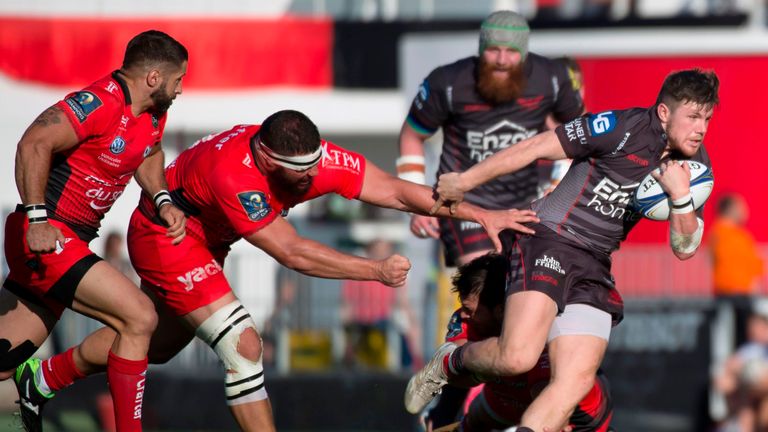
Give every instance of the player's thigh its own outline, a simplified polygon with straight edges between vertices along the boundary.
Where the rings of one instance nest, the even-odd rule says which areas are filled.
[[[514,357],[506,360],[521,364],[514,368],[528,370],[534,366],[545,346],[550,327],[557,313],[557,305],[550,297],[540,291],[523,291],[509,294],[506,299],[502,329],[499,339],[502,356],[509,355]]]
[[[127,326],[136,327],[142,331],[151,332],[156,325],[157,319],[152,301],[129,279],[123,274],[105,261],[98,261],[85,274],[78,285],[74,295],[72,309],[76,311],[105,323],[119,332]]]
[[[0,380],[8,378],[13,370],[33,354],[39,348],[49,335],[58,319],[56,314],[43,305],[31,300],[21,298],[7,289],[0,288]]]
[[[578,388],[585,393],[593,386],[594,379],[606,351],[608,343],[606,339],[597,336],[584,334],[568,334],[559,336],[549,342],[548,349],[550,360],[552,377],[551,382],[560,384],[565,388]]]
[[[158,324],[152,336],[148,355],[150,363],[157,364],[161,364],[170,360],[192,341],[194,337],[194,330],[162,302],[150,288],[142,287],[142,291],[151,299],[155,307],[158,317]]]

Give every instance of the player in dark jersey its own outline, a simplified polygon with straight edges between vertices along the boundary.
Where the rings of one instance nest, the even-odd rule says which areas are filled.
[[[449,323],[446,341],[457,345],[499,336],[503,322],[505,293],[503,289],[510,264],[506,257],[496,254],[488,254],[460,267],[453,279],[453,291],[457,293],[462,307],[454,313]],[[503,377],[486,376],[479,380],[485,382],[480,393],[474,398],[460,423],[455,424],[456,430],[478,432],[505,429],[518,424],[523,413],[538,393],[545,387],[551,376],[549,358],[545,349],[530,371],[515,376]],[[569,420],[569,427],[572,432],[607,432],[612,415],[612,403],[607,380],[602,373],[598,373],[598,378],[590,391],[579,403]],[[457,377],[458,385],[473,385],[478,381],[477,376],[469,377]]]
[[[166,178],[174,200],[188,216],[187,237],[178,247],[171,246],[149,197],[143,197],[131,220],[128,237],[131,260],[144,285],[164,307],[158,308],[160,323],[153,337],[150,362],[163,362],[170,359],[196,335],[210,345],[225,364],[227,402],[242,430],[265,431],[275,430],[261,360],[261,343],[255,323],[234,294],[222,270],[230,245],[242,238],[268,253],[283,265],[311,276],[343,279],[376,280],[393,287],[404,285],[410,263],[405,257],[394,255],[382,260],[371,260],[345,254],[311,240],[300,237],[283,216],[296,204],[330,193],[384,207],[426,214],[433,202],[431,189],[390,176],[358,154],[321,139],[315,125],[304,115],[295,111],[280,111],[267,118],[262,125],[239,125],[229,130],[202,139],[186,150],[166,169]],[[518,223],[536,220],[531,211],[486,211],[469,204],[460,208],[456,216],[483,224],[496,241],[499,230],[507,228],[526,229]],[[113,329],[104,328],[87,337],[77,352],[91,354],[75,360],[88,364],[87,371],[93,373],[104,369],[103,357],[115,336]],[[69,374],[66,364],[61,366],[61,373]]]
[[[463,173],[444,174],[439,178],[437,207],[462,201],[464,192],[488,180],[524,167],[534,160],[572,158],[573,164],[560,185],[550,194],[533,204],[541,222],[529,225],[536,233],[509,240],[506,251],[520,256],[511,267],[502,336],[456,348],[443,347],[431,362],[410,381],[405,395],[408,410],[418,410],[429,401],[450,375],[460,375],[467,371],[483,374],[512,375],[528,371],[535,363],[547,341],[551,363],[558,373],[524,413],[519,431],[560,430],[570,412],[594,384],[594,376],[603,358],[612,326],[622,320],[623,304],[610,272],[610,256],[642,216],[631,207],[631,198],[645,176],[660,167],[653,175],[670,198],[672,211],[669,220],[671,250],[678,259],[688,259],[696,253],[703,230],[703,222],[696,214],[690,192],[690,172],[687,164],[679,164],[677,160],[690,159],[710,165],[703,142],[718,96],[719,81],[715,73],[695,69],[671,73],[665,80],[654,107],[609,111],[582,117],[520,143],[515,147],[501,152]],[[448,368],[441,367],[446,358]]]
[[[524,17],[512,11],[497,11],[485,19],[480,30],[479,55],[465,58],[433,70],[421,84],[400,133],[400,157],[397,162],[399,176],[404,179],[424,184],[424,142],[440,128],[444,134],[438,175],[453,171],[463,171],[501,150],[509,147],[546,129],[545,119],[551,114],[558,122],[570,121],[584,112],[582,99],[570,76],[565,64],[528,52],[529,27]],[[465,263],[492,250],[492,245],[481,227],[471,223],[414,215],[411,222],[411,232],[421,238],[441,238],[446,265],[453,266]],[[468,193],[466,198],[468,202],[490,209],[526,208],[537,195],[538,177],[536,163],[532,163],[519,171],[487,183]]]
[[[498,11],[487,17],[480,27],[479,53],[433,70],[421,84],[400,132],[400,157],[397,162],[399,177],[424,185],[424,142],[441,127],[443,135],[442,150],[437,174],[465,170],[501,150],[509,147],[546,129],[546,120],[549,114],[560,123],[571,120],[584,112],[583,101],[565,64],[528,52],[529,27],[524,17],[512,11]],[[492,250],[492,244],[484,230],[478,224],[413,214],[410,226],[412,233],[421,238],[440,238],[445,264],[450,267],[466,263]],[[489,209],[525,208],[536,198],[539,179],[537,164],[533,162],[522,170],[488,183],[467,194],[467,201]],[[448,388],[443,395],[439,404],[430,414],[439,422],[453,417],[466,392]]]
[[[160,31],[145,31],[128,42],[122,67],[80,91],[71,93],[41,114],[28,128],[19,142],[16,155],[16,181],[22,203],[7,219],[5,225],[5,254],[10,270],[0,295],[0,379],[14,376],[20,395],[20,409],[25,430],[41,430],[39,415],[45,399],[38,390],[68,385],[72,378],[51,372],[51,364],[41,365],[37,359],[27,360],[44,341],[66,307],[113,327],[119,336],[104,354],[115,410],[117,430],[122,431],[141,431],[141,408],[149,342],[157,321],[150,299],[119,271],[103,261],[89,249],[88,244],[96,235],[103,217],[133,176],[148,196],[155,196],[166,235],[180,241],[184,235],[185,214],[170,202],[163,173],[164,158],[160,143],[166,121],[166,111],[182,90],[181,83],[187,68],[188,51],[178,42]],[[72,365],[73,373],[80,375],[85,372],[74,362],[72,348],[56,360]]]

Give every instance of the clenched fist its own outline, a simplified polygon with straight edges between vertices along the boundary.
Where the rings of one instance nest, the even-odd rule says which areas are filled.
[[[409,271],[411,267],[410,261],[407,258],[397,254],[394,254],[385,259],[378,262],[377,271],[379,281],[388,286],[395,287],[399,287],[404,285]]]

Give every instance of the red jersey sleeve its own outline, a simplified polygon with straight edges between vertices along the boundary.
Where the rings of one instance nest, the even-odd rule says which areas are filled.
[[[359,154],[348,150],[327,141],[322,141],[323,155],[319,168],[318,174],[314,180],[315,190],[314,196],[330,193],[336,193],[348,199],[354,199],[358,198],[362,189],[366,165],[366,158]]]
[[[272,202],[272,195],[265,180],[256,176],[248,176],[231,173],[227,175],[212,173],[209,182],[211,189],[212,196],[216,197],[219,206],[226,220],[220,223],[228,222],[239,236],[246,237],[270,224],[280,213],[280,209],[275,209]]]
[[[97,87],[92,86],[83,90],[71,93],[56,104],[66,115],[76,133],[78,139],[82,141],[90,137],[114,132],[121,119],[124,108],[123,103],[114,95]]]

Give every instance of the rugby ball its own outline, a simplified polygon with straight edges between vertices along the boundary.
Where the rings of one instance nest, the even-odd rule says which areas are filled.
[[[645,217],[652,220],[665,221],[669,219],[670,212],[671,200],[651,174],[650,172],[643,180],[635,191],[633,203],[633,207]],[[714,178],[711,169],[702,163],[694,161],[686,160],[679,163],[687,163],[691,171],[690,189],[695,209],[699,209],[706,201],[711,194],[714,184]],[[658,168],[652,172],[660,172]]]

